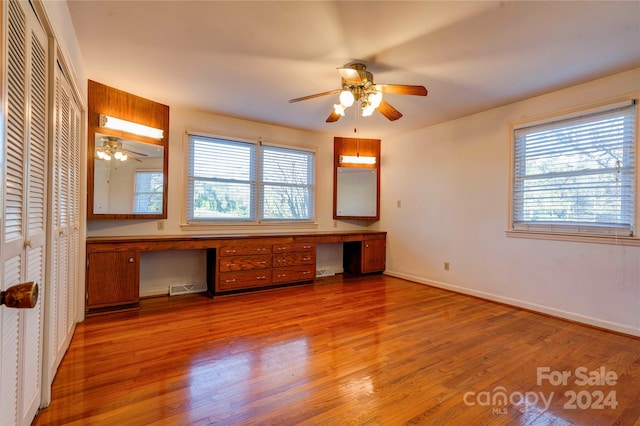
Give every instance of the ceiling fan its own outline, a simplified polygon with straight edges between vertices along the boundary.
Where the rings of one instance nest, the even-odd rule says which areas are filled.
[[[424,86],[412,85],[384,84],[374,84],[372,73],[366,70],[366,66],[361,63],[354,63],[338,69],[342,82],[342,88],[293,99],[289,101],[291,103],[315,98],[327,95],[340,94],[340,103],[334,105],[334,109],[328,117],[325,122],[335,122],[345,115],[345,110],[356,102],[360,102],[363,116],[370,116],[376,109],[388,119],[393,121],[402,117],[401,113],[382,98],[382,93],[407,95],[426,96],[428,92]]]
[[[96,148],[96,156],[100,159],[109,161],[113,158],[120,161],[126,161],[129,157],[137,161],[142,162],[137,156],[147,156],[147,154],[142,153],[125,149],[123,149],[123,143],[115,137],[109,136],[102,138],[103,145]]]

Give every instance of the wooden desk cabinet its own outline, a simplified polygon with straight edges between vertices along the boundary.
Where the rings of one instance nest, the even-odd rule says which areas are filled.
[[[315,278],[316,268],[316,245],[312,243],[283,243],[273,245],[273,272],[272,281],[275,284],[310,281]]]
[[[86,309],[97,312],[117,305],[121,309],[138,307],[139,299],[139,251],[122,251],[120,252],[94,252],[88,253],[87,264],[87,278]]]
[[[375,235],[370,238],[359,241],[345,243],[344,248],[344,268],[345,272],[359,275],[360,274],[383,272],[386,266],[386,236]]]
[[[272,248],[270,243],[259,241],[248,244],[245,241],[226,244],[218,249],[218,259],[217,278],[215,284],[216,291],[219,292],[268,286],[272,284],[271,275]]]
[[[163,250],[207,250],[207,288],[210,296],[232,292],[251,290],[272,286],[314,281],[316,271],[316,243],[344,243],[344,272],[358,274],[384,271],[386,255],[386,232],[372,231],[345,231],[341,232],[327,232],[265,235],[189,236],[96,237],[87,239],[86,310],[90,313],[139,307],[140,252]]]

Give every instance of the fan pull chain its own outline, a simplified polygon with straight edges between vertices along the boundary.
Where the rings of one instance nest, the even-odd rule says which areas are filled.
[[[359,157],[359,140],[357,127],[358,119],[358,113],[356,109],[354,108],[355,113],[354,114],[354,133],[356,137],[356,157]]]

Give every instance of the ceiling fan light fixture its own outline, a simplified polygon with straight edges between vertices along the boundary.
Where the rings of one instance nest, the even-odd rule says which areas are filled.
[[[116,137],[108,137],[103,139],[103,146],[96,148],[96,156],[101,160],[109,161],[113,158],[120,161],[126,161],[128,158],[127,152],[122,148],[122,143],[118,141]]]
[[[380,104],[382,100],[382,92],[373,92],[368,94],[368,102],[374,109],[378,107]]]
[[[383,93],[404,95],[427,96],[427,89],[423,86],[399,84],[375,84],[372,73],[366,70],[366,66],[361,63],[353,63],[337,69],[341,76],[341,88],[289,100],[290,103],[311,99],[327,95],[339,94],[339,104],[334,104],[334,109],[326,120],[327,123],[335,122],[345,115],[345,110],[356,102],[360,102],[361,113],[363,117],[371,116],[376,109],[385,117],[392,122],[402,117],[401,113],[386,101],[383,102]]]
[[[368,117],[372,115],[376,108],[373,105],[369,104],[363,104],[362,115],[364,117]]]
[[[339,100],[340,98],[340,104],[342,105],[346,108],[352,106],[355,100],[355,98],[353,94],[350,90],[345,90],[340,93]]]

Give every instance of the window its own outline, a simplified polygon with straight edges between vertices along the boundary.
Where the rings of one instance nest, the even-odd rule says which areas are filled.
[[[514,144],[512,226],[513,230],[539,231],[572,234],[587,234],[631,236],[634,232],[635,162],[635,102],[627,102],[576,116],[539,124],[517,127],[514,131]]]
[[[296,221],[314,221],[315,180],[315,153],[308,150],[206,136],[189,134],[188,150],[187,209],[187,222],[228,221],[261,222]]]
[[[162,213],[163,189],[163,175],[162,171],[136,171],[134,187],[134,213]]]

